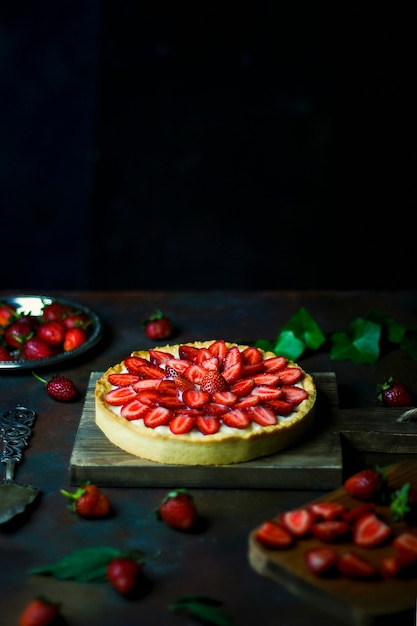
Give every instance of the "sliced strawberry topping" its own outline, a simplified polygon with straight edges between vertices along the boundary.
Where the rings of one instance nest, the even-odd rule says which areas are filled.
[[[257,347],[249,346],[241,352],[243,364],[246,365],[259,363],[263,361],[263,357],[261,352]]]
[[[207,415],[202,416],[197,416],[195,419],[195,424],[199,431],[204,434],[208,435],[216,433],[220,428],[221,423],[218,417],[214,415]]]
[[[227,382],[231,383],[236,381],[240,376],[242,365],[242,361],[241,354],[237,346],[232,346],[228,351],[224,359],[223,364],[223,375]]]
[[[177,396],[178,392],[178,388],[174,380],[168,379],[164,379],[159,382],[158,383],[158,394],[167,396],[165,395]]]
[[[292,546],[294,542],[294,537],[284,526],[273,520],[267,520],[255,531],[255,537],[258,542],[269,548],[287,548]]]
[[[322,502],[316,502],[309,505],[309,509],[317,519],[330,520],[340,518],[342,518],[346,511],[346,506],[338,502],[324,501]]]
[[[277,386],[277,385],[279,381],[279,375],[274,373],[266,372],[262,372],[264,373],[258,374],[253,376],[253,378],[255,385],[262,385]]]
[[[378,574],[376,567],[372,564],[364,557],[352,551],[348,551],[339,558],[338,567],[340,573],[351,578],[358,579],[366,579],[373,578]]]
[[[185,390],[182,397],[184,402],[188,407],[193,408],[200,408],[209,402],[210,398],[210,394],[206,392],[198,390]]]
[[[156,365],[160,365],[166,363],[168,360],[172,359],[172,355],[169,353],[160,350],[154,349],[150,349],[149,352],[151,363]]]
[[[283,394],[281,388],[274,388],[267,385],[260,385],[253,388],[252,394],[257,396],[262,400],[260,401],[266,402],[272,400],[277,400],[281,398]]]
[[[294,411],[294,406],[292,403],[279,399],[274,400],[268,400],[267,404],[276,414],[282,416],[286,416],[290,414]]]
[[[300,387],[294,386],[282,385],[281,389],[283,393],[283,399],[295,405],[297,405],[309,397],[308,392],[304,389]]]
[[[255,386],[255,381],[251,378],[245,378],[232,383],[229,389],[239,397],[243,397],[249,395]]]
[[[219,367],[219,362],[217,357],[213,356],[211,356],[211,357],[201,361],[201,363],[199,363],[204,369],[209,370],[213,370],[217,371]]]
[[[176,375],[181,374],[192,364],[191,361],[171,358],[165,363],[165,376],[173,379]]]
[[[226,425],[230,427],[242,429],[246,428],[250,424],[250,419],[248,415],[244,409],[235,409],[231,410],[224,414],[223,420]]]
[[[200,385],[203,379],[207,372],[205,368],[200,365],[192,364],[184,370],[183,374],[184,378],[189,380],[195,384]]]
[[[198,348],[197,352],[194,357],[193,362],[200,365],[205,361],[209,359],[213,356],[211,352],[210,352],[208,348]]]
[[[221,363],[226,355],[228,349],[224,340],[215,340],[209,347],[209,349],[210,353],[218,358],[219,363]]]
[[[142,418],[149,409],[149,407],[140,402],[136,397],[128,402],[122,405],[121,410],[121,415],[128,420],[134,420]]]
[[[183,376],[182,375],[178,375],[173,381],[176,387],[179,391],[192,390],[198,390],[197,385],[192,382]]]
[[[169,424],[170,430],[175,434],[183,434],[189,432],[193,429],[195,422],[195,417],[189,414],[181,413],[176,415],[170,420]]]
[[[204,375],[201,381],[200,388],[201,390],[206,391],[211,394],[213,394],[216,392],[223,392],[229,390],[229,385],[221,373],[216,370],[208,370]]]
[[[264,364],[265,370],[269,371],[270,372],[276,372],[284,369],[286,366],[288,362],[287,358],[286,358],[282,356],[275,356],[277,357],[272,357],[264,360]]]
[[[212,400],[216,403],[222,404],[228,406],[232,406],[236,403],[237,397],[233,392],[229,391],[218,391],[212,394]]]
[[[353,534],[353,540],[356,545],[369,548],[379,545],[388,539],[392,533],[392,529],[386,524],[374,513],[368,513],[358,519],[354,527]]]
[[[157,406],[159,407],[148,408],[148,410],[143,418],[145,426],[152,428],[163,425],[168,425],[173,416],[173,412],[169,409],[163,407]]]
[[[193,363],[195,359],[199,349],[197,347],[183,344],[184,345],[180,345],[179,350],[179,355],[180,359],[187,360]]]
[[[282,523],[290,532],[295,537],[305,537],[310,531],[314,518],[313,514],[307,509],[302,508],[283,512],[280,516],[280,520]]]
[[[143,378],[160,379],[164,378],[165,374],[164,369],[156,365],[149,363],[147,365],[143,365],[137,368],[137,374]]]
[[[140,391],[139,391],[137,395],[138,400],[149,407],[156,406],[158,403],[158,396],[159,398],[157,391],[153,389],[145,389]]]
[[[145,389],[154,389],[154,390],[158,389],[162,381],[159,379],[139,379],[137,382],[132,385],[132,388],[137,392],[138,392]]]
[[[139,368],[143,365],[148,365],[149,361],[141,357],[135,356],[128,356],[124,361],[125,366],[130,373],[134,373],[134,374],[138,373],[138,368]]]
[[[181,410],[185,408],[184,402],[178,397],[171,394],[163,395],[158,393],[157,404],[169,409],[176,410]]]
[[[265,368],[263,362],[259,362],[261,363],[246,364],[248,365],[243,364],[241,370],[240,375],[242,378],[247,377],[249,377],[263,373]]]
[[[112,406],[120,406],[124,404],[130,400],[137,397],[137,393],[130,387],[118,387],[111,390],[105,394],[104,398],[107,403]]]
[[[278,424],[278,420],[276,416],[273,411],[266,406],[262,405],[252,406],[247,408],[247,413],[251,420],[264,427]]]
[[[239,398],[238,398],[235,404],[234,403],[235,408],[245,408],[252,407],[257,405],[261,402],[260,397],[254,394],[251,394],[245,397]]]
[[[140,380],[140,378],[137,374],[127,373],[113,373],[108,376],[108,380],[112,385],[120,387],[132,385]]]
[[[213,402],[210,402],[204,405],[204,414],[210,416],[215,416],[220,417],[230,410],[230,407],[226,406],[226,405]]]
[[[303,374],[300,368],[296,367],[288,367],[283,370],[279,372],[279,378],[278,383],[282,385],[289,385],[294,384],[298,382],[303,378]]]
[[[326,520],[313,523],[311,529],[312,534],[317,538],[324,542],[335,542],[345,538],[350,531],[350,525],[344,520],[333,519],[331,520]]]

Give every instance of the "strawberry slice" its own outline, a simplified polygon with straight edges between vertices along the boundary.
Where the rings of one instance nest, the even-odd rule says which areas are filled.
[[[249,395],[255,386],[255,381],[251,378],[243,378],[231,384],[230,389],[235,394],[239,397],[243,397]]]
[[[304,556],[304,561],[309,571],[318,576],[326,576],[333,575],[337,570],[337,564],[339,559],[339,555],[336,549],[331,546],[319,546],[317,547],[311,548],[305,551]]]
[[[313,503],[308,506],[309,510],[312,512],[316,519],[330,520],[343,517],[346,511],[346,506],[341,503],[337,502],[325,501],[327,502],[317,502]]]
[[[248,365],[243,364],[241,370],[240,375],[242,378],[247,377],[249,377],[263,373],[265,368],[263,362],[259,362],[261,363],[246,364]]]
[[[287,365],[288,361],[286,357],[281,356],[272,357],[264,360],[265,370],[271,372],[277,372],[284,369]]]
[[[190,432],[193,428],[195,424],[195,417],[189,414],[183,413],[176,414],[170,421],[169,425],[171,432],[175,434],[184,434]]]
[[[158,426],[164,425],[168,425],[173,416],[173,412],[169,409],[163,407],[157,406],[158,407],[149,408],[143,418],[144,423],[147,427],[154,428]]]
[[[284,385],[280,387],[283,392],[283,399],[287,401],[292,403],[293,405],[297,405],[309,397],[308,392],[304,389],[300,387]]]
[[[195,362],[194,361],[199,349],[197,347],[184,344],[182,344],[179,348],[179,355],[180,359],[187,360],[191,362]]]
[[[205,368],[200,365],[195,364],[191,364],[190,366],[186,368],[182,374],[185,378],[195,384],[200,385],[203,379],[207,372]]]
[[[335,542],[345,538],[350,531],[350,525],[344,520],[333,519],[329,520],[319,521],[312,524],[311,531],[314,536],[324,542],[329,543]]]
[[[229,384],[230,383],[234,382],[240,377],[242,365],[242,361],[241,354],[237,346],[233,346],[228,350],[223,362],[223,370],[222,374]]]
[[[212,394],[212,400],[216,403],[222,404],[228,406],[233,406],[237,399],[237,395],[230,391],[218,391]]]
[[[163,407],[174,410],[181,410],[185,408],[184,402],[178,397],[171,394],[161,395],[163,394],[158,394],[157,404]]]
[[[247,428],[250,423],[250,419],[248,415],[245,410],[241,409],[233,409],[224,414],[223,418],[223,422],[228,426],[234,428],[243,429]]]
[[[201,365],[204,369],[211,371],[212,370],[218,371],[219,366],[219,362],[217,357],[216,356],[212,356],[209,358],[205,359],[201,361],[202,362],[197,364]]]
[[[246,348],[241,352],[242,360],[244,365],[260,363],[264,360],[262,354],[258,348],[253,346],[250,346]]]
[[[367,559],[363,556],[358,554],[353,551],[349,551],[340,556],[338,563],[338,568],[341,574],[350,578],[359,579],[368,579],[376,577],[378,572],[376,567]]]
[[[169,353],[156,349],[149,349],[149,353],[151,362],[152,364],[157,365],[165,364],[168,360],[172,359],[172,355]]]
[[[384,574],[391,577],[409,576],[411,572],[414,576],[417,565],[417,553],[410,551],[404,551],[392,556],[382,558],[380,562],[381,568]]]
[[[177,375],[174,379],[173,381],[176,387],[179,391],[193,390],[197,390],[197,385],[192,382],[183,376],[181,375]]]
[[[124,364],[125,366],[130,373],[138,374],[138,369],[139,368],[144,365],[148,365],[149,361],[141,357],[135,356],[130,356],[126,358],[125,357]]]
[[[300,368],[296,367],[287,367],[279,372],[279,379],[278,383],[282,385],[291,385],[296,383],[300,381],[303,376],[303,373]]]
[[[210,402],[205,405],[204,406],[204,414],[210,416],[215,416],[220,417],[230,410],[230,408],[226,405],[213,402]]]
[[[292,403],[286,401],[281,399],[274,400],[268,400],[267,404],[274,412],[276,414],[284,417],[290,414],[294,411],[294,407]]]
[[[195,363],[201,365],[204,361],[208,360],[213,356],[211,352],[206,348],[198,348],[194,358],[193,361]]]
[[[247,408],[247,413],[252,421],[260,425],[265,427],[267,426],[276,425],[278,421],[276,416],[272,410],[268,407],[264,405],[259,405],[255,406],[251,406]],[[234,408],[238,408],[237,403]]]
[[[205,414],[204,416],[197,416],[195,419],[195,425],[201,433],[205,435],[209,435],[214,434],[220,430],[221,423],[218,417],[214,415]]]
[[[372,513],[376,511],[375,503],[369,502],[364,502],[364,503],[353,508],[345,511],[342,516],[344,520],[351,524],[357,521],[359,518],[368,513]]]
[[[200,388],[201,390],[206,391],[211,394],[213,394],[216,392],[224,392],[229,389],[229,385],[221,373],[216,370],[208,370],[204,375],[201,381]]]
[[[398,550],[402,552],[405,551],[409,551],[413,552],[417,554],[417,534],[413,532],[405,531],[393,539],[393,546]]]
[[[199,390],[187,390],[183,392],[182,397],[183,401],[188,407],[193,408],[202,408],[205,404],[209,402],[210,398],[210,394],[207,392]]]
[[[252,394],[256,395],[260,398],[262,402],[266,402],[272,400],[277,400],[282,397],[283,393],[281,388],[274,388],[267,385],[258,385],[253,389]]]
[[[253,379],[256,385],[266,385],[276,387],[279,381],[279,375],[275,373],[267,372],[262,373],[253,375]]]
[[[353,540],[356,545],[368,548],[379,545],[388,539],[391,535],[392,529],[386,524],[374,513],[368,513],[359,518],[355,524],[353,531]]]
[[[158,403],[158,394],[156,390],[152,389],[143,389],[138,392],[137,395],[138,400],[149,407],[156,406]]]
[[[313,514],[308,509],[303,508],[286,511],[280,514],[280,522],[285,526],[294,537],[304,537],[310,532],[314,519]]]
[[[176,374],[181,374],[192,364],[191,361],[172,358],[165,362],[165,377],[175,378]]]
[[[129,421],[138,419],[142,418],[149,409],[149,407],[141,402],[136,398],[135,398],[122,405],[120,413],[124,417]]]
[[[235,408],[246,408],[255,406],[259,404],[260,404],[260,397],[253,394],[251,394],[247,396],[237,400],[235,404]]]
[[[136,382],[132,386],[133,389],[138,392],[145,389],[152,389],[157,390],[159,387],[162,381],[159,379],[140,379]]]
[[[219,363],[221,363],[226,355],[228,349],[224,340],[216,340],[208,348],[210,353],[218,358]]]
[[[137,374],[127,373],[114,373],[108,375],[108,380],[112,385],[120,387],[132,385],[140,380],[140,378]]]
[[[142,365],[137,368],[137,374],[143,378],[160,379],[164,378],[165,374],[164,369],[156,365],[149,363],[145,364],[147,365]]]
[[[255,532],[255,539],[262,545],[269,548],[288,548],[292,546],[294,542],[294,538],[290,532],[285,527],[273,520],[265,520],[259,528]]]
[[[162,395],[166,395],[177,396],[178,390],[178,388],[174,381],[175,380],[168,379],[164,379],[159,382],[158,383],[158,394]]]
[[[105,394],[104,398],[107,403],[112,406],[120,406],[124,404],[130,400],[137,397],[137,393],[130,387],[118,387],[111,390]]]

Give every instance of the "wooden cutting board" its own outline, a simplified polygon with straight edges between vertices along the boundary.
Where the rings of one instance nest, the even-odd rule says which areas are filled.
[[[79,485],[88,480],[102,486],[149,486],[172,487],[186,483],[188,487],[227,488],[282,488],[305,489],[331,489],[341,484],[342,458],[339,433],[333,420],[334,410],[338,405],[337,383],[334,373],[322,373],[314,375],[318,393],[317,406],[317,417],[314,430],[307,438],[296,445],[275,455],[253,461],[223,466],[181,466],[160,464],[133,456],[114,446],[95,424],[95,404],[94,395],[95,383],[102,373],[94,371],[90,377],[87,393],[70,460],[70,484]]]
[[[248,559],[251,565],[256,572],[273,580],[299,596],[303,600],[312,602],[344,623],[356,626],[367,626],[395,624],[407,625],[416,624],[413,618],[417,597],[417,578],[408,579],[384,579],[373,581],[353,581],[343,577],[332,579],[325,579],[312,574],[305,568],[303,555],[306,549],[321,544],[318,540],[311,538],[299,540],[294,548],[286,550],[274,550],[263,547],[254,539],[256,528],[249,535]],[[406,481],[417,488],[417,460],[408,460],[403,463],[387,466],[388,483],[394,488],[400,488]],[[396,553],[390,544],[372,549],[361,549],[355,547],[355,551],[362,554],[375,564],[379,563],[380,558]],[[358,504],[341,487],[318,500],[340,502],[351,508]],[[400,534],[406,527],[404,522],[390,523],[394,530],[394,535]],[[388,506],[379,506],[377,511],[391,521]],[[336,546],[340,553],[352,547],[352,543],[341,543]],[[271,513],[271,518],[278,518],[279,510]]]

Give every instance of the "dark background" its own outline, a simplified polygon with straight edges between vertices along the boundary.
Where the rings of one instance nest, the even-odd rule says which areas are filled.
[[[259,288],[264,289],[330,288],[415,289],[415,211],[416,121],[415,72],[417,3],[249,2],[110,2],[105,0],[39,1],[12,2],[0,8],[1,112],[0,168],[1,240],[0,288],[18,290]]]

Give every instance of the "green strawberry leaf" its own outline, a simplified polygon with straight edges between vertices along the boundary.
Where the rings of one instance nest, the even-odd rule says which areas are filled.
[[[225,613],[221,608],[221,602],[207,597],[191,594],[187,594],[177,599],[173,604],[168,607],[172,611],[184,611],[208,624],[213,624],[217,626],[232,626],[233,622],[230,616]]]
[[[379,342],[381,333],[381,325],[362,318],[358,318],[351,323],[347,333],[341,332],[331,334],[331,347],[330,358],[334,360],[350,360],[357,363],[361,363],[374,364],[380,356]]]
[[[93,547],[77,550],[50,565],[29,570],[29,574],[36,574],[49,575],[59,580],[72,579],[81,582],[106,581],[106,569],[108,564],[113,558],[121,556],[128,556],[128,553],[112,547]],[[137,556],[143,554],[136,550],[135,555]]]

